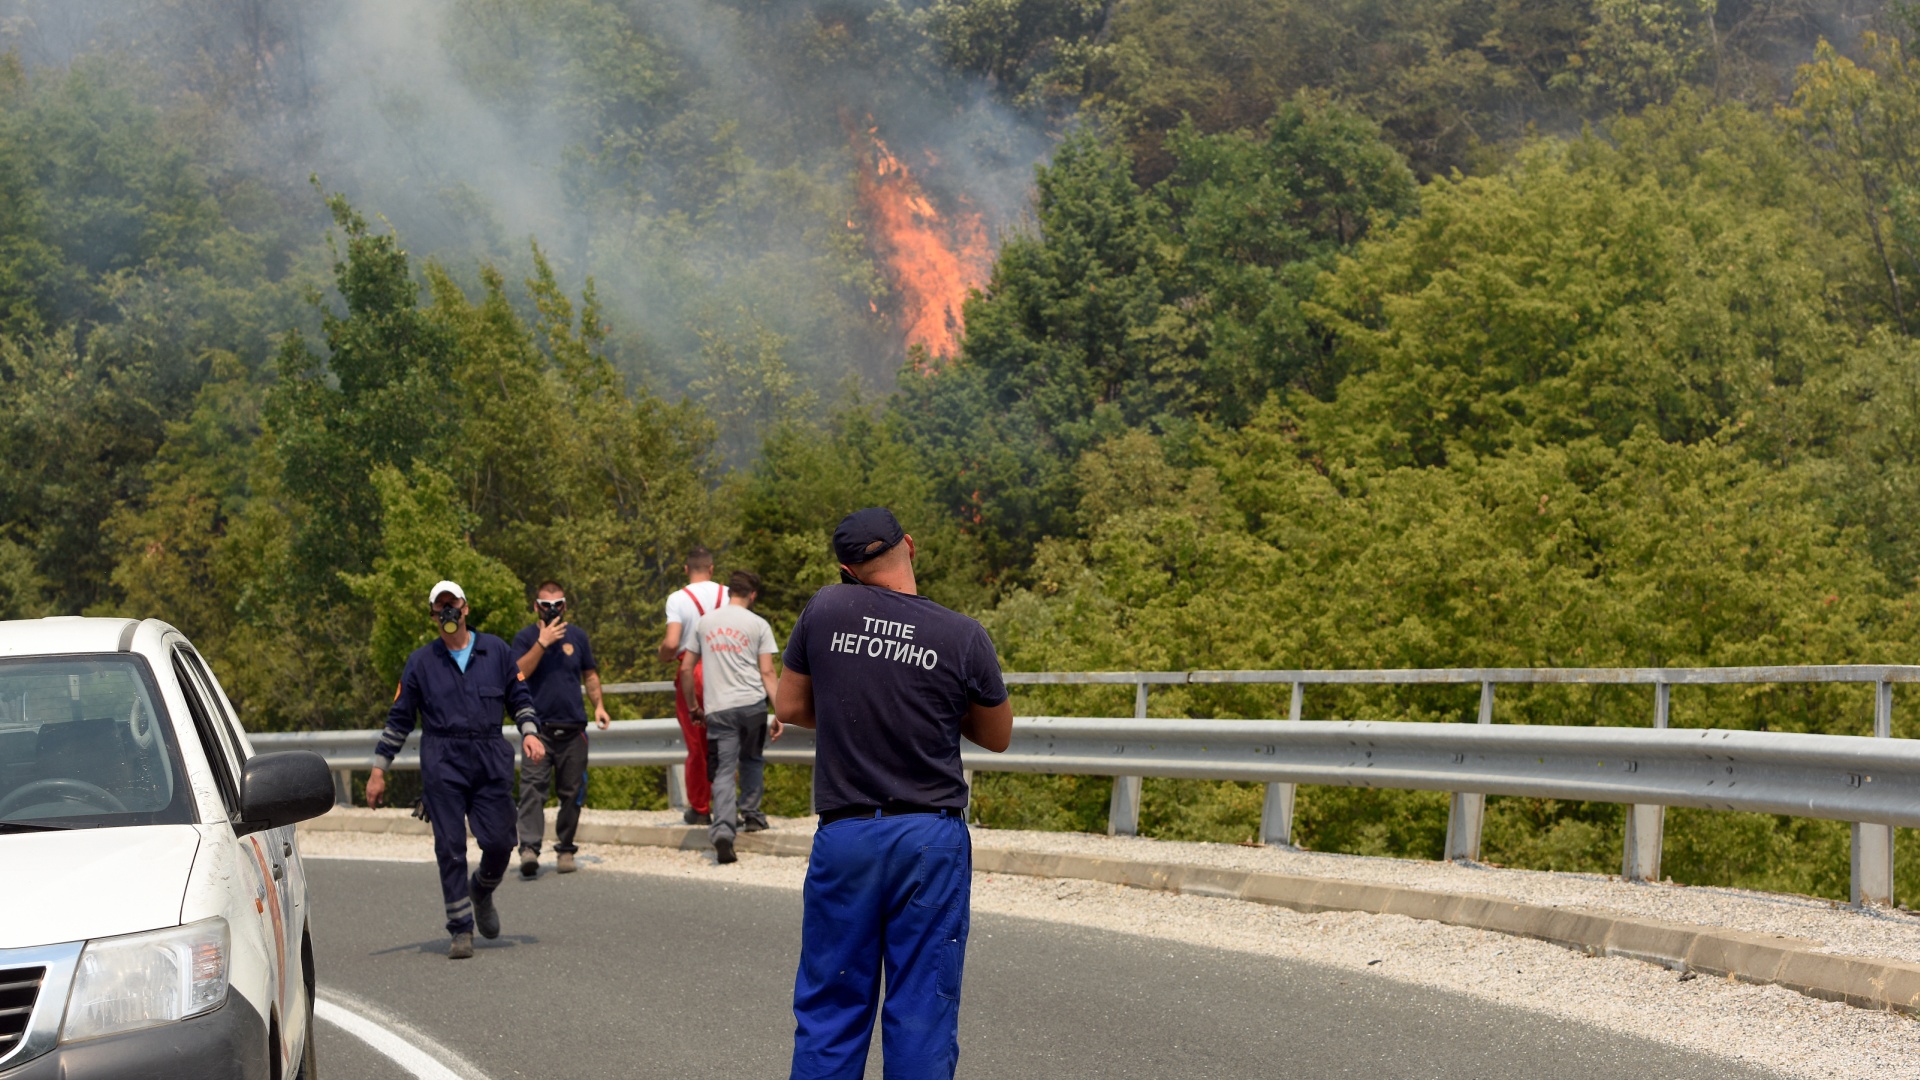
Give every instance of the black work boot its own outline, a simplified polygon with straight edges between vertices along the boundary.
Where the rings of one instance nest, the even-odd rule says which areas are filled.
[[[476,875],[470,885],[475,923],[480,934],[487,939],[497,938],[501,931],[500,917],[495,906],[492,890],[482,892]]]
[[[452,941],[447,955],[449,959],[462,959],[471,958],[474,954],[474,949],[471,932],[463,932],[452,935]]]
[[[710,814],[706,812],[699,812],[690,808],[683,812],[683,821],[689,825],[706,825],[711,824]]]
[[[715,841],[716,859],[717,864],[729,864],[737,862],[737,856],[734,850],[734,841],[730,838],[720,838]]]

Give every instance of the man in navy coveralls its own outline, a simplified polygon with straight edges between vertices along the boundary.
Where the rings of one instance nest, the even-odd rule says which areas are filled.
[[[433,830],[453,959],[471,958],[473,929],[490,939],[500,935],[500,921],[492,896],[504,876],[515,842],[515,809],[510,796],[515,756],[500,729],[510,710],[520,732],[528,761],[544,758],[533,700],[505,640],[467,629],[468,604],[459,584],[442,580],[429,593],[430,612],[441,637],[409,655],[381,738],[366,791],[369,806],[377,806],[385,790],[385,773],[419,720],[422,728],[421,767],[425,809]],[[468,879],[466,841],[469,821],[482,854],[479,870]]]
[[[816,592],[792,630],[775,701],[778,721],[816,730],[814,785],[819,821],[804,887],[802,945],[795,986],[793,1080],[858,1080],[865,1072],[876,1008],[879,1012],[886,1080],[952,1080],[958,1059],[958,1008],[970,915],[971,843],[964,816],[969,796],[961,768],[960,737],[999,753],[1010,743],[1012,716],[993,644],[980,624],[918,595],[913,570],[915,546],[889,510],[873,507],[846,516],[832,540],[844,581]]]

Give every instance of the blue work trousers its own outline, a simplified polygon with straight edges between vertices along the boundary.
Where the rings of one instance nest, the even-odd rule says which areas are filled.
[[[449,934],[467,933],[474,929],[472,893],[490,894],[502,881],[516,838],[515,808],[511,796],[514,755],[511,747],[497,733],[484,738],[423,737],[421,751],[423,796],[433,832]],[[467,834],[469,823],[482,854],[478,874],[468,879]]]
[[[791,1077],[795,1080],[859,1080],[864,1074],[877,1008],[880,1015],[885,1080],[952,1080],[959,1052],[957,1031],[964,956],[970,921],[971,838],[958,810],[948,815],[918,814],[843,819],[821,827],[815,835],[805,884],[801,955],[795,984],[794,1011],[797,1023]]]

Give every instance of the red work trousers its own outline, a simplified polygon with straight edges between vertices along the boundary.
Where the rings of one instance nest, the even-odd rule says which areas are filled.
[[[710,813],[711,787],[707,764],[707,743],[705,727],[693,724],[688,702],[681,687],[680,681],[675,679],[676,716],[688,751],[685,767],[685,789],[690,808],[697,813]],[[702,665],[697,661],[694,667],[694,683],[697,696],[702,686]]]

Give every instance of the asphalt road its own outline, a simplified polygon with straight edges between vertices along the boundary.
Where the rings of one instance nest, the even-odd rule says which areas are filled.
[[[490,1078],[733,1080],[786,1075],[792,1027],[790,1000],[801,898],[790,890],[592,871],[522,882],[512,873],[499,895],[505,933],[463,962],[445,960],[437,879],[427,863],[309,860],[321,992],[436,1041]],[[960,1076],[1060,1080],[1160,1080],[1171,1077],[1364,1077],[1373,1080],[1579,1080],[1687,1078],[1762,1080],[1767,1074],[1574,1023],[1450,994],[1310,965],[1015,918],[976,915],[966,971]],[[324,1022],[318,1032],[325,1080],[386,1080],[408,1074],[352,1036]],[[877,1033],[868,1076],[881,1076]]]

